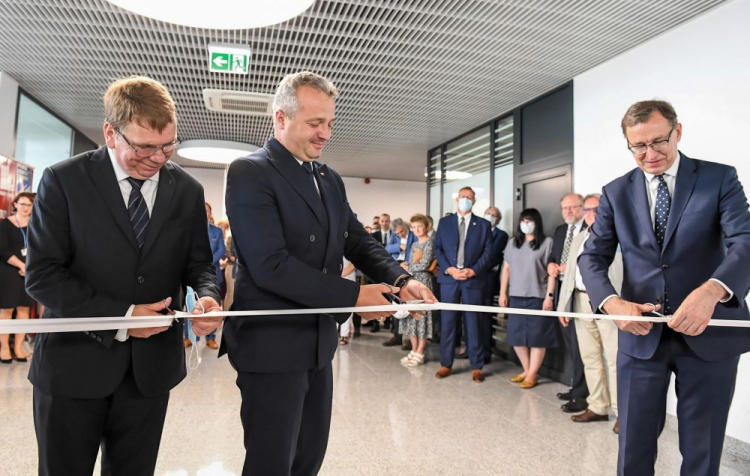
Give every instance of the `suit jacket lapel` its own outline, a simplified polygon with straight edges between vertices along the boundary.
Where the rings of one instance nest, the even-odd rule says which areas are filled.
[[[327,230],[328,228],[328,220],[322,200],[314,189],[310,187],[309,178],[302,166],[300,166],[289,151],[284,148],[275,138],[271,138],[264,147],[268,151],[270,160],[273,165],[296,192],[303,198],[315,215],[322,227]]]
[[[654,227],[651,216],[644,174],[640,169],[636,169],[631,177],[632,185],[630,188],[636,214],[645,233],[648,237],[653,247],[658,250],[659,246],[655,236]]]
[[[334,238],[340,231],[337,227],[338,226],[337,219],[341,219],[347,217],[346,209],[342,212],[339,204],[343,203],[343,197],[340,196],[337,185],[335,185],[326,165],[317,165],[316,170],[321,190],[321,195],[327,215],[329,225],[328,232],[328,247],[326,253],[326,263],[333,250],[333,246],[336,241]]]
[[[114,219],[137,252],[139,249],[122,194],[106,147],[102,147],[99,151],[92,155],[90,173],[92,180]]]
[[[678,225],[684,210],[693,192],[697,176],[695,171],[696,167],[694,161],[682,155],[675,183],[675,187],[674,194],[667,224],[667,228],[662,249],[666,249]]]
[[[145,256],[154,243],[168,215],[176,187],[176,180],[172,173],[173,163],[167,162],[162,168],[160,174],[155,202],[146,230],[146,235],[142,252],[142,256]]]

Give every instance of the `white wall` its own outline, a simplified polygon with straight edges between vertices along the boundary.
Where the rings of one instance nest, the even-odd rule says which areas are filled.
[[[745,140],[749,123],[747,116],[750,104],[750,0],[734,0],[574,78],[575,162],[575,189],[582,194],[599,191],[603,185],[630,170],[635,166],[619,127],[620,120],[629,105],[639,100],[655,98],[666,99],[672,103],[683,126],[683,135],[679,149],[688,156],[734,165],[746,190],[750,194],[750,162],[745,151]],[[742,356],[733,406],[730,414],[727,435],[750,443],[750,357]],[[669,400],[669,412],[674,414],[676,400],[672,391]]]
[[[391,180],[371,179],[369,184],[365,184],[362,178],[343,177],[349,203],[352,209],[362,223],[371,225],[373,216],[388,213],[392,219],[401,218],[407,221],[416,213],[426,213],[426,182],[400,181]]]
[[[209,169],[186,167],[185,170],[197,180],[201,183],[204,188],[205,200],[211,204],[214,218],[216,222],[226,216],[225,205],[226,171],[219,169]]]
[[[14,135],[16,116],[18,93],[18,83],[10,76],[4,72],[0,72],[0,154],[9,157],[13,157],[14,147]]]

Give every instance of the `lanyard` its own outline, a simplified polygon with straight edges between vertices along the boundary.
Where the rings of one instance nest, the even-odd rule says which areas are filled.
[[[20,222],[16,216],[14,216],[17,225],[23,236],[24,242],[24,249],[28,249],[28,241],[27,234],[24,230],[22,226],[21,228]]]

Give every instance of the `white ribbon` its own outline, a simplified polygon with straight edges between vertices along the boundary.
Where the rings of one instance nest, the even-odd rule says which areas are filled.
[[[394,312],[401,310],[412,311],[427,311],[446,310],[485,313],[499,313],[551,317],[567,317],[573,319],[589,319],[620,320],[659,323],[667,323],[672,316],[656,317],[641,317],[549,311],[460,304],[436,303],[434,304],[394,304],[374,306],[331,308],[239,311],[215,311],[204,314],[191,314],[184,312],[178,312],[170,316],[102,317],[9,320],[0,320],[0,334],[67,332],[98,331],[169,326],[175,318],[199,318],[204,316],[251,317],[257,316],[349,313]],[[750,328],[750,321],[711,319],[708,326]]]

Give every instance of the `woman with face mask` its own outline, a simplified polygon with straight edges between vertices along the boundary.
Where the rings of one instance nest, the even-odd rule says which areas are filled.
[[[553,307],[554,278],[548,276],[546,266],[552,247],[552,239],[544,236],[542,217],[536,209],[531,208],[522,211],[519,220],[519,226],[514,236],[505,249],[505,259],[501,279],[499,305],[505,307],[551,311]],[[536,387],[538,379],[537,374],[545,356],[546,348],[557,347],[557,328],[556,319],[539,316],[528,316],[508,314],[508,344],[513,346],[524,371],[510,380],[525,389]]]
[[[35,194],[26,192],[17,194],[13,201],[14,215],[0,222],[0,279],[0,319],[11,319],[15,309],[17,319],[28,319],[33,301],[25,291],[25,273],[26,251],[28,244],[27,226],[31,215]],[[4,364],[10,364],[14,357],[17,362],[26,362],[29,355],[24,349],[25,334],[16,334],[14,339],[13,352],[11,351],[9,334],[2,334],[0,338],[0,361]]]

